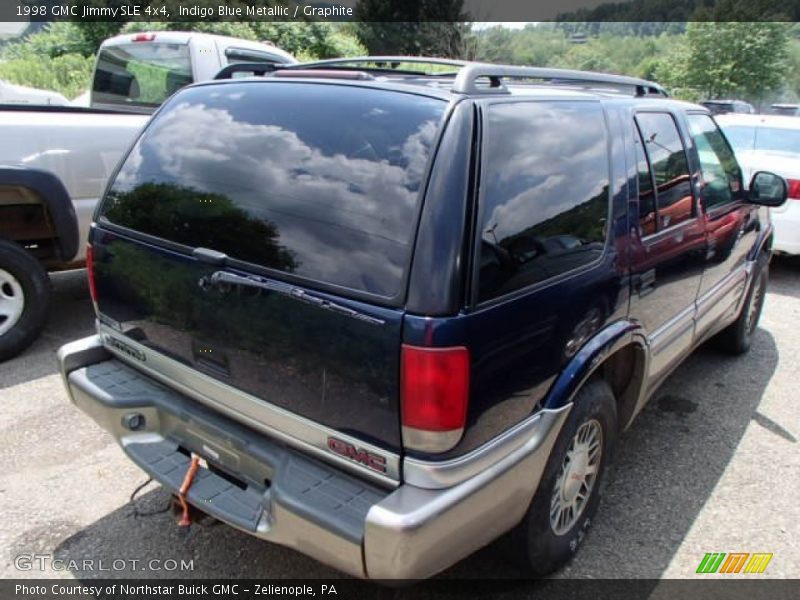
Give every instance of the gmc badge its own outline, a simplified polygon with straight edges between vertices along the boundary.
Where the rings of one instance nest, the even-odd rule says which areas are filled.
[[[352,444],[330,436],[327,441],[327,445],[330,450],[335,453],[367,467],[371,469],[382,473],[386,473],[386,459],[382,456],[368,451],[362,448],[358,448]]]

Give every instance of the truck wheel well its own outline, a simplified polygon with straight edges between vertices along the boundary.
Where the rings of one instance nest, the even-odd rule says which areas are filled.
[[[45,261],[57,257],[57,232],[51,216],[46,204],[37,193],[23,186],[9,185],[0,185],[0,237],[15,242],[27,250],[37,259]]]
[[[611,387],[617,402],[617,419],[620,430],[624,429],[630,421],[636,408],[644,378],[646,358],[644,349],[636,344],[630,344],[622,348],[606,359],[601,367],[597,370],[596,375],[608,382]]]

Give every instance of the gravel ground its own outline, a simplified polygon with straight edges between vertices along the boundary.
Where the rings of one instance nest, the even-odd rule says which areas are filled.
[[[770,552],[775,555],[763,576],[777,578],[797,577],[800,553],[797,497],[800,490],[800,414],[795,405],[800,346],[800,261],[775,260],[764,313],[750,354],[734,359],[702,347],[675,372],[620,441],[614,470],[594,527],[575,560],[556,576],[563,578],[692,578],[705,552]],[[0,366],[0,511],[4,525],[0,531],[0,578],[87,577],[109,576],[259,578],[337,578],[340,574],[291,550],[264,543],[225,526],[192,527],[188,535],[176,527],[170,514],[159,512],[170,500],[156,485],[146,488],[132,504],[130,494],[146,477],[127,460],[108,435],[69,403],[56,368],[54,351],[63,343],[91,333],[93,317],[82,271],[54,275],[54,309],[47,331],[27,353]],[[503,562],[494,546],[487,547],[443,573],[441,578],[518,577],[517,573]],[[71,570],[33,569],[22,572],[15,567],[15,556],[40,553],[78,562]],[[120,573],[91,572],[82,561],[126,559],[128,567]],[[142,572],[142,564],[153,559],[193,561],[193,569],[172,573],[154,564]]]

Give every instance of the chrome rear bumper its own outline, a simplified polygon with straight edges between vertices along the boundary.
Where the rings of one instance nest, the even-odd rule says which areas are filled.
[[[58,354],[63,380],[73,402],[111,433],[131,460],[173,493],[177,492],[193,452],[207,459],[211,467],[201,469],[187,496],[189,502],[220,520],[260,538],[288,546],[356,577],[379,579],[418,579],[432,576],[500,536],[522,519],[537,487],[553,445],[571,406],[538,414],[469,457],[438,464],[415,461],[410,467],[415,485],[408,481],[393,489],[365,481],[255,431],[212,410],[123,363],[106,351],[97,335],[62,346]]]

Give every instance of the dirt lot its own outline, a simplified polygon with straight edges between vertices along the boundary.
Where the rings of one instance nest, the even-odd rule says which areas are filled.
[[[800,484],[800,412],[796,407],[800,350],[800,262],[780,260],[773,263],[771,288],[750,355],[731,359],[702,347],[672,376],[621,441],[616,466],[594,528],[576,559],[557,576],[573,578],[663,578],[692,577],[705,552],[770,552],[775,555],[763,576],[797,578],[800,561],[800,526],[797,519]],[[0,577],[35,577],[166,576],[275,578],[338,577],[337,573],[291,550],[260,542],[225,526],[193,527],[188,535],[176,527],[169,513],[137,516],[136,512],[155,512],[167,505],[167,494],[151,485],[132,503],[129,495],[145,479],[104,432],[69,403],[56,368],[54,351],[63,343],[92,333],[93,318],[82,271],[56,275],[54,309],[46,334],[25,354],[0,366],[0,510],[3,526],[0,530]],[[442,577],[516,577],[491,546],[448,570]],[[121,572],[96,572],[83,567],[54,571],[49,563],[18,571],[18,556],[45,554],[68,561],[128,561]],[[169,560],[192,561],[193,569],[173,572]],[[141,566],[154,558],[165,562]]]

